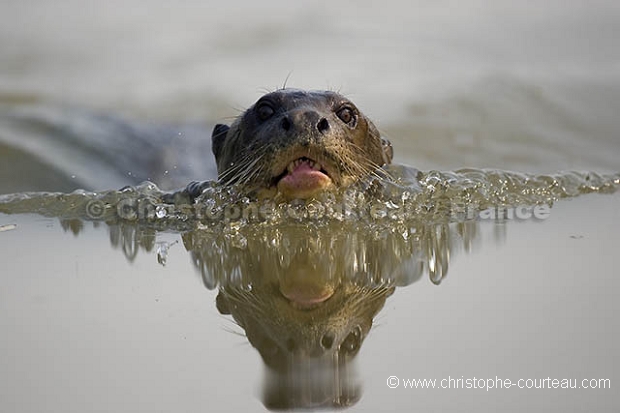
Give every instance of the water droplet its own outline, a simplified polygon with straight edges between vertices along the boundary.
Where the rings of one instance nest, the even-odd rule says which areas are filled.
[[[160,205],[156,207],[156,214],[157,218],[161,219],[167,216],[167,211],[165,207]]]
[[[168,244],[166,243],[162,243],[158,245],[157,254],[157,262],[163,266],[165,266],[167,260],[168,252]]]

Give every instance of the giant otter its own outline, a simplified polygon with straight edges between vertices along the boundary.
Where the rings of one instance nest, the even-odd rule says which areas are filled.
[[[339,236],[331,227],[317,228],[310,240],[307,226],[293,227],[284,225],[276,229],[278,235],[268,236],[270,240],[285,239],[288,251],[279,248],[277,241],[265,242],[263,237],[247,238],[247,248],[232,248],[229,256],[221,252],[230,248],[214,248],[209,232],[197,231],[184,234],[184,245],[193,253],[194,262],[203,267],[215,266],[202,277],[221,277],[217,283],[205,282],[206,286],[219,284],[217,307],[222,314],[231,314],[245,332],[251,344],[258,349],[268,369],[268,379],[265,389],[265,404],[271,408],[345,406],[355,403],[360,395],[352,363],[372,325],[372,320],[394,289],[392,282],[365,285],[361,269],[355,278],[340,260],[351,247],[352,238]],[[382,167],[392,162],[391,144],[381,137],[377,129],[350,100],[335,92],[282,89],[264,95],[230,125],[216,125],[212,134],[212,150],[216,160],[220,185],[236,185],[243,194],[253,198],[310,199],[327,190],[343,188],[373,176],[385,176]],[[363,254],[348,254],[349,258],[364,256],[364,270],[370,271],[374,255],[362,236]],[[183,193],[192,201],[211,183],[191,183]],[[227,282],[228,267],[249,284]],[[300,250],[290,249],[301,242]],[[381,274],[371,274],[382,280]]]
[[[381,167],[392,162],[392,147],[388,140],[382,139],[377,129],[349,99],[334,91],[307,91],[295,89],[280,89],[262,96],[258,101],[243,113],[230,126],[217,124],[212,132],[212,149],[216,159],[219,182],[225,185],[241,184],[245,193],[259,197],[281,195],[286,199],[307,199],[326,189],[345,187],[366,177],[381,174]],[[184,192],[192,199],[199,195],[204,187],[202,183],[191,183]]]

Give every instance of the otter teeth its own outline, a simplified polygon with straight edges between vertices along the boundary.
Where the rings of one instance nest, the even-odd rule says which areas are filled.
[[[292,173],[295,169],[298,166],[302,163],[306,163],[313,169],[319,171],[321,170],[321,166],[319,163],[307,158],[300,158],[290,162],[287,166],[287,172]]]

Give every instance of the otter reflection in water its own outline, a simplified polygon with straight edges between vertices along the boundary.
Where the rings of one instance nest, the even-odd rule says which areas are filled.
[[[458,249],[458,245],[470,245],[476,232],[474,221],[452,225],[410,227],[407,234],[374,232],[369,228],[362,230],[349,224],[311,228],[313,236],[308,238],[308,224],[277,226],[250,233],[233,233],[217,234],[201,231],[189,232],[183,235],[183,240],[209,289],[218,286],[217,307],[222,314],[230,314],[244,331],[249,341],[259,352],[266,366],[264,402],[268,408],[348,406],[356,402],[362,395],[353,362],[371,328],[373,320],[395,288],[413,283],[430,269],[434,282],[438,283],[447,269],[450,252]]]
[[[288,223],[279,225],[240,228],[198,229],[182,233],[182,241],[208,290],[218,289],[216,304],[220,313],[231,316],[244,331],[251,345],[256,348],[265,364],[263,402],[269,409],[347,406],[355,403],[361,396],[361,385],[357,375],[354,361],[371,329],[373,319],[396,288],[415,283],[427,273],[433,283],[439,284],[447,273],[449,260],[458,252],[471,250],[478,240],[478,224],[475,220],[449,224],[421,223],[404,228],[394,227],[393,231],[369,225],[357,225],[350,222],[322,225]],[[157,246],[157,231],[151,227],[123,222],[109,223],[110,242],[132,262],[139,253],[155,253]],[[82,221],[64,221],[63,228],[74,233],[82,231]],[[314,236],[307,237],[309,229]]]

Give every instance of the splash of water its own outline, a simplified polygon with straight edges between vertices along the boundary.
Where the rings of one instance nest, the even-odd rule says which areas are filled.
[[[115,191],[95,193],[78,190],[72,193],[19,193],[0,196],[0,212],[7,214],[32,213],[63,218],[108,221],[123,221],[145,223],[159,230],[180,231],[199,228],[236,233],[241,228],[250,224],[272,225],[286,223],[312,222],[316,225],[327,225],[331,222],[353,222],[361,224],[388,226],[396,232],[400,226],[418,222],[457,222],[478,218],[480,213],[490,208],[504,208],[540,205],[550,206],[560,199],[590,193],[613,193],[620,187],[620,175],[603,175],[592,172],[570,172],[551,175],[534,175],[496,170],[465,169],[452,172],[419,172],[415,169],[396,165],[387,169],[394,179],[390,181],[374,180],[332,193],[327,192],[312,200],[285,202],[275,199],[257,201],[250,199],[237,187],[226,187],[210,182],[195,203],[164,203],[164,193],[154,184],[149,182]]]

